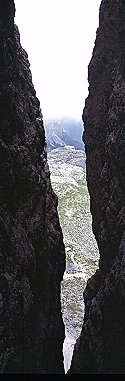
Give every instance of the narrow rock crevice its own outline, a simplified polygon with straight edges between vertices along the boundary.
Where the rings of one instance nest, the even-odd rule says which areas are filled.
[[[0,65],[0,374],[64,374],[63,357],[62,351],[65,333],[61,312],[60,293],[60,287],[65,268],[65,254],[62,231],[60,225],[57,210],[58,200],[51,186],[49,169],[47,159],[45,135],[40,104],[33,85],[27,53],[21,48],[18,28],[14,23],[14,17],[15,11],[14,0],[0,0],[0,50],[1,54]],[[89,93],[83,114],[83,119],[85,128],[84,135],[86,154],[87,182],[90,195],[90,206],[93,222],[93,231],[98,244],[100,255],[99,268],[96,272],[88,281],[84,292],[85,310],[84,322],[81,334],[76,343],[70,369],[68,374],[125,374],[125,210],[124,206],[125,194],[125,117],[125,9],[123,0],[103,0],[100,7],[99,24],[95,45],[88,72],[89,86]]]

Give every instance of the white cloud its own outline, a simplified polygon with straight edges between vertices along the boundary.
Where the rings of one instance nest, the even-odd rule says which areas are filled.
[[[81,118],[85,100],[88,92],[87,73],[87,67],[91,58],[94,42],[99,21],[98,20],[100,0],[35,0],[15,0],[16,8],[16,22],[20,31],[22,45],[26,50],[28,54],[35,88],[40,101],[44,117],[49,116],[69,115]]]

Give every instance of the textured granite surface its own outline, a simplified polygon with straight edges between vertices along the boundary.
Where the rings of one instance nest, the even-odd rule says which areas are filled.
[[[98,244],[100,254],[99,269],[93,277],[88,281],[87,286],[84,292],[85,308],[85,317],[82,332],[76,344],[73,359],[69,373],[73,374],[77,373],[90,374],[125,374],[125,2],[122,0],[102,0],[100,9],[99,22],[94,50],[89,66],[88,74],[89,86],[89,94],[85,106],[83,114],[83,119],[85,128],[84,135],[84,139],[87,158],[86,164],[87,168],[87,181],[90,197],[93,230]]]
[[[65,267],[65,257],[63,239],[57,212],[57,198],[52,189],[50,181],[50,175],[47,161],[44,129],[40,107],[33,84],[27,54],[21,47],[18,29],[14,23],[14,17],[15,9],[13,0],[0,1],[0,373],[38,373],[42,374],[55,373],[64,374],[62,350],[64,335],[64,328],[61,314],[60,297],[60,285]]]

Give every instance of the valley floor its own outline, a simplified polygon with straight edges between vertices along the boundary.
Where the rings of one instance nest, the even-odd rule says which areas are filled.
[[[83,291],[85,287],[87,280],[96,270],[98,266],[98,261],[99,255],[97,245],[92,230],[92,223],[90,211],[90,204],[86,181],[85,164],[85,155],[84,151],[76,151],[71,145],[66,147],[53,150],[48,154],[49,165],[51,176],[51,180],[53,188],[58,197],[58,209],[60,221],[63,233],[66,252],[66,271],[65,271],[62,283],[62,293],[61,297],[62,301],[62,311],[66,334],[66,338],[64,344],[64,357],[65,373],[69,368],[73,350],[76,339],[79,337],[83,323],[84,311]]]

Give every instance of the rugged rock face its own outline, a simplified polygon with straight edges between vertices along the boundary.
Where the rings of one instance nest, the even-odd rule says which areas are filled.
[[[61,315],[60,298],[60,286],[65,266],[65,260],[63,240],[57,212],[57,199],[51,187],[49,170],[46,155],[45,138],[40,105],[33,86],[27,54],[21,47],[18,29],[14,24],[14,15],[15,9],[13,0],[0,0],[0,7],[0,373],[39,373],[43,374],[52,373],[64,373],[63,366],[62,346],[64,338],[64,328]]]
[[[82,120],[80,121],[75,120],[68,118],[51,120],[45,120],[45,127],[47,143],[47,151],[51,151],[51,150],[68,146],[72,146],[77,150],[84,150],[84,146],[82,142],[82,130],[83,132]],[[75,130],[76,131],[78,132],[75,134]],[[72,137],[74,136],[72,135],[76,135],[77,136]]]
[[[76,344],[70,371],[69,373],[104,374],[125,374],[125,4],[124,0],[102,0],[100,10],[99,27],[91,61],[89,65],[89,95],[87,99],[83,115],[84,124],[85,128],[84,137],[87,159],[87,180],[91,203],[91,210],[93,221],[93,231],[99,246],[100,256],[99,269],[93,277],[89,280],[84,293],[85,305],[85,315],[83,327],[81,335]]]

